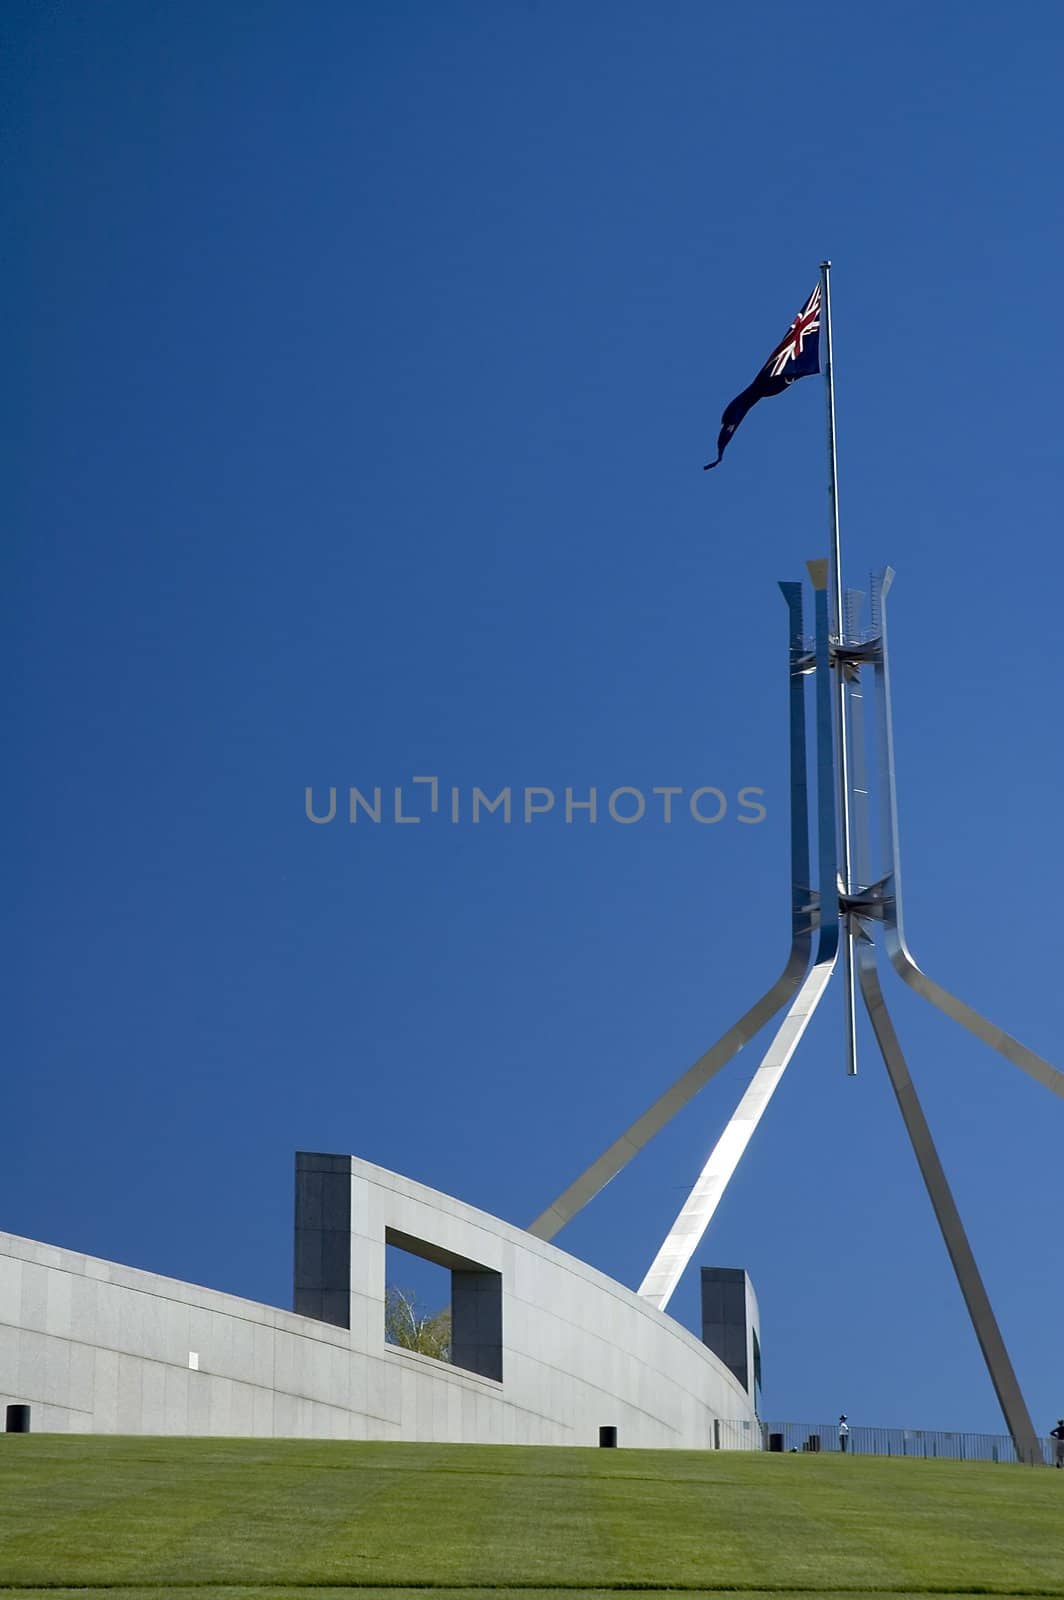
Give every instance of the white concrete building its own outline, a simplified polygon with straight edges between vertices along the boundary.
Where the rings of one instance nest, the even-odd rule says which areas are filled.
[[[295,1311],[286,1311],[0,1232],[0,1405],[30,1405],[33,1430],[231,1436],[293,1436],[463,1442],[598,1444],[600,1427],[616,1427],[621,1446],[760,1448],[755,1403],[759,1353],[756,1300],[745,1272],[714,1271],[703,1323],[720,1355],[623,1286],[547,1242],[442,1193],[350,1156],[299,1154],[296,1172]],[[385,1258],[389,1242],[451,1269],[452,1361],[438,1361],[385,1342]]]

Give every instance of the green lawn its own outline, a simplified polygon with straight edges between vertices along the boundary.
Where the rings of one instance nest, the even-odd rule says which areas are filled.
[[[443,1591],[447,1599],[597,1595],[633,1590],[788,1595],[1064,1595],[1064,1473],[985,1464],[814,1455],[614,1451],[575,1449],[0,1435],[0,1590],[20,1595],[198,1600],[329,1600],[348,1593],[369,1600]]]

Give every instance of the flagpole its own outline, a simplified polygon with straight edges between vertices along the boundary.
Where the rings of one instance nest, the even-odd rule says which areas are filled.
[[[837,479],[833,353],[830,300],[830,259],[820,263],[825,351],[826,407],[829,513],[831,541],[829,560],[833,634],[839,645],[845,643]],[[849,894],[852,890],[849,765],[844,676],[841,661],[837,659],[835,665],[834,698],[838,755],[840,836],[839,845],[839,892]],[[844,919],[842,931],[845,1001],[847,1065],[847,1075],[855,1076],[857,1071],[855,984],[852,939],[848,924]],[[830,885],[821,884],[821,917],[829,915]]]

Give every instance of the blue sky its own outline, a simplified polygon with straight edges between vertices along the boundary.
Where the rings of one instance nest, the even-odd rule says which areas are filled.
[[[723,406],[754,374],[832,256],[845,577],[893,564],[892,638],[909,932],[924,967],[1064,1067],[1059,925],[1061,749],[1058,114],[1062,24],[1058,6],[691,4],[190,4],[12,4],[5,19],[8,541],[2,606],[9,651],[5,968],[11,977],[0,1226],[280,1304],[289,1303],[293,1150],[351,1151],[526,1223],[776,977],[787,947],[785,610],[775,587],[827,548],[822,388],[815,379],[750,413],[719,472],[705,476]],[[870,1035],[847,1082],[837,987],[814,1021],[696,1259],[749,1268],[762,1303],[766,1416],[1000,1431],[1003,1426]],[[1064,1106],[887,977],[887,995],[1037,1426],[1064,1411],[1060,1197]],[[760,826],[573,821],[309,824],[304,789],[396,787],[427,773],[460,788],[763,787],[768,816]],[[759,1057],[752,1046],[556,1242],[635,1286]],[[695,1325],[694,1268],[671,1308]]]

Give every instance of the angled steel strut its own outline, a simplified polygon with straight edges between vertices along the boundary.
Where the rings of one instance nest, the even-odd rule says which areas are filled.
[[[757,1002],[533,1221],[528,1232],[548,1241],[589,1202],[794,995],[808,967],[814,926],[818,915],[816,898],[810,887],[808,792],[804,680],[812,666],[803,637],[803,604],[801,583],[780,583],[789,611],[789,684],[791,860],[791,945],[781,976]]]
[[[884,876],[877,887],[889,960],[901,978],[923,997],[1057,1095],[1064,1097],[1064,1075],[1039,1055],[993,1023],[924,973],[911,953],[904,933],[899,834],[885,603],[895,574],[889,567],[872,579],[872,629],[878,636],[874,659],[877,696],[883,866]]]
[[[826,561],[808,563],[815,590],[816,624],[815,642],[817,734],[818,849],[821,908],[817,957],[739,1103],[637,1291],[660,1310],[664,1310],[714,1214],[746,1148],[805,1031],[834,971],[839,951],[839,910],[831,895],[837,876],[834,771],[832,752],[833,695],[829,669],[829,633]]]
[[[857,944],[857,969],[859,985],[897,1102],[1001,1409],[1020,1460],[1033,1465],[1043,1464],[1041,1447],[974,1256],[882,994],[873,945],[862,942]]]
[[[856,909],[848,914],[855,948],[858,984],[895,1097],[993,1386],[1020,1460],[1033,1464],[1043,1461],[1040,1445],[892,1021],[880,985],[875,949],[867,923]],[[848,699],[851,738],[854,834],[854,871],[859,885],[869,885],[872,877],[863,699],[858,668]],[[873,638],[864,651],[864,659],[873,662],[882,687],[880,710],[889,723],[889,685],[883,670],[882,596],[888,583],[872,579]],[[887,789],[893,786],[893,766],[880,761],[880,777],[884,848],[889,865],[896,837],[896,823]],[[885,909],[880,883],[871,890],[872,920]],[[851,596],[851,626],[855,626],[859,596]]]
[[[754,1006],[533,1222],[530,1232],[549,1240],[785,1005],[785,1017],[639,1288],[640,1294],[663,1310],[726,1188],[832,976],[842,946],[848,1074],[857,1074],[854,972],[928,1193],[998,1399],[1021,1461],[1042,1462],[1042,1452],[883,997],[876,964],[874,928],[881,923],[888,959],[904,982],[1055,1094],[1064,1097],[1064,1074],[924,973],[908,949],[904,929],[885,601],[894,575],[889,568],[872,579],[872,633],[863,639],[857,627],[861,596],[842,587],[829,260],[821,263],[830,542],[827,560],[808,563],[816,598],[815,651],[811,659],[802,636],[802,585],[781,583],[790,613],[791,948],[782,975]],[[877,877],[872,871],[862,668],[874,668],[882,861]],[[808,801],[803,677],[816,673],[818,895],[809,886]],[[813,926],[820,926],[816,960],[809,970]]]
[[[872,627],[868,636],[858,634],[859,593],[835,591],[834,610],[840,619],[832,633],[828,591],[838,576],[836,562],[809,562],[816,603],[815,650],[811,655],[802,636],[801,585],[780,584],[790,611],[790,694],[792,945],[784,971],[773,987],[536,1220],[530,1231],[547,1240],[608,1182],[750,1038],[786,1005],[787,1013],[638,1290],[650,1303],[664,1309],[710,1220],[834,972],[841,946],[850,954],[864,1004],[985,1363],[1020,1461],[1041,1464],[1042,1450],[882,993],[876,959],[875,929],[881,923],[888,958],[905,983],[1057,1095],[1064,1096],[1064,1074],[922,972],[908,948],[904,934],[897,802],[885,601],[894,575],[889,568],[872,579]],[[805,742],[804,678],[813,671],[816,679],[818,895],[809,886],[808,801]],[[873,871],[863,669],[874,670],[881,861]],[[836,829],[838,750],[846,747],[844,826],[849,851],[844,864]],[[847,1011],[847,1058],[851,1073],[855,1059],[854,1036]],[[809,970],[813,927],[820,926],[816,960]]]

